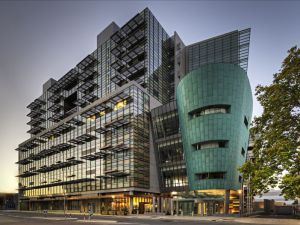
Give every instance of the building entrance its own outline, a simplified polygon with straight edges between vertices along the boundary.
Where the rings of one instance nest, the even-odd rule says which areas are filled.
[[[194,215],[207,216],[211,215],[224,214],[224,200],[220,199],[221,200],[217,200],[189,199],[173,199],[173,215],[181,215],[183,216],[188,215],[192,216]]]

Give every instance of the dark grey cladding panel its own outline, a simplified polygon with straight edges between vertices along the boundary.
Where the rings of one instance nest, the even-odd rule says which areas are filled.
[[[120,29],[118,25],[114,22],[113,22],[105,28],[101,33],[97,35],[97,48],[98,48],[106,41],[110,38],[112,34],[113,34]]]

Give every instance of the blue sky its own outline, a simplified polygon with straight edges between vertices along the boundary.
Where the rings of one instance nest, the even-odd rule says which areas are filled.
[[[104,29],[110,22],[114,21],[121,26],[137,13],[147,7],[152,11],[170,36],[175,30],[187,45],[208,38],[238,29],[252,27],[248,73],[253,92],[256,85],[261,84],[265,85],[272,82],[273,74],[279,71],[282,61],[287,54],[287,50],[293,46],[300,44],[300,31],[299,27],[300,15],[300,1],[225,1],[130,1],[1,1],[0,3],[0,122],[0,192],[6,191],[13,192],[17,187],[17,168],[14,163],[17,159],[17,154],[14,150],[20,142],[25,140],[30,136],[25,132],[29,129],[26,123],[30,120],[25,116],[29,112],[25,107],[42,92],[42,84],[51,77],[58,79],[73,67],[83,58],[96,49],[96,35]],[[262,109],[255,99],[254,104],[254,115],[261,115]]]

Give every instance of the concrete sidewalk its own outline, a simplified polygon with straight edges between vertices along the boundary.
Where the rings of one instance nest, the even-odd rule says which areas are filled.
[[[133,219],[156,220],[163,220],[194,221],[200,221],[231,222],[229,221],[240,223],[259,224],[282,225],[300,225],[300,220],[291,218],[284,218],[270,217],[266,218],[261,216],[246,217],[232,216],[174,216],[168,215],[168,216],[160,214],[151,214],[129,215],[125,216],[119,215],[110,215],[92,214],[94,215],[90,218],[94,221],[102,221],[102,219],[111,219],[115,220],[122,219],[128,219],[135,218]],[[79,217],[75,218],[81,221],[84,214],[88,220],[87,213],[71,212],[67,211],[67,217]],[[15,210],[13,211],[2,211],[5,212],[26,213],[43,215],[43,212],[37,211],[19,211]],[[48,214],[50,216],[63,216],[65,212],[61,211],[49,211]]]
[[[224,221],[229,222],[229,221],[241,223],[258,224],[262,224],[283,225],[300,225],[300,221],[299,219],[287,218],[262,218],[248,217],[228,216],[149,216],[145,215],[131,216],[129,215],[128,217],[140,218],[144,219],[148,217],[150,219],[168,220],[172,220],[191,221],[213,221],[220,222]]]

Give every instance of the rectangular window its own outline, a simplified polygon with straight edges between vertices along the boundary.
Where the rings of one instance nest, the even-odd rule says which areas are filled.
[[[195,150],[201,150],[215,148],[227,148],[228,146],[228,140],[212,140],[214,141],[210,141],[200,142],[192,145],[194,146]]]
[[[191,119],[194,118],[210,114],[223,114],[230,113],[230,105],[212,105],[210,106],[202,107],[194,110],[190,112],[189,113]]]
[[[245,150],[242,146],[241,154],[244,156],[245,156]]]
[[[196,179],[200,180],[213,179],[225,179],[225,176],[226,172],[212,172],[208,173],[198,173],[194,175],[196,175]]]
[[[248,128],[248,118],[247,120],[246,116],[244,116],[244,123],[247,128]]]

